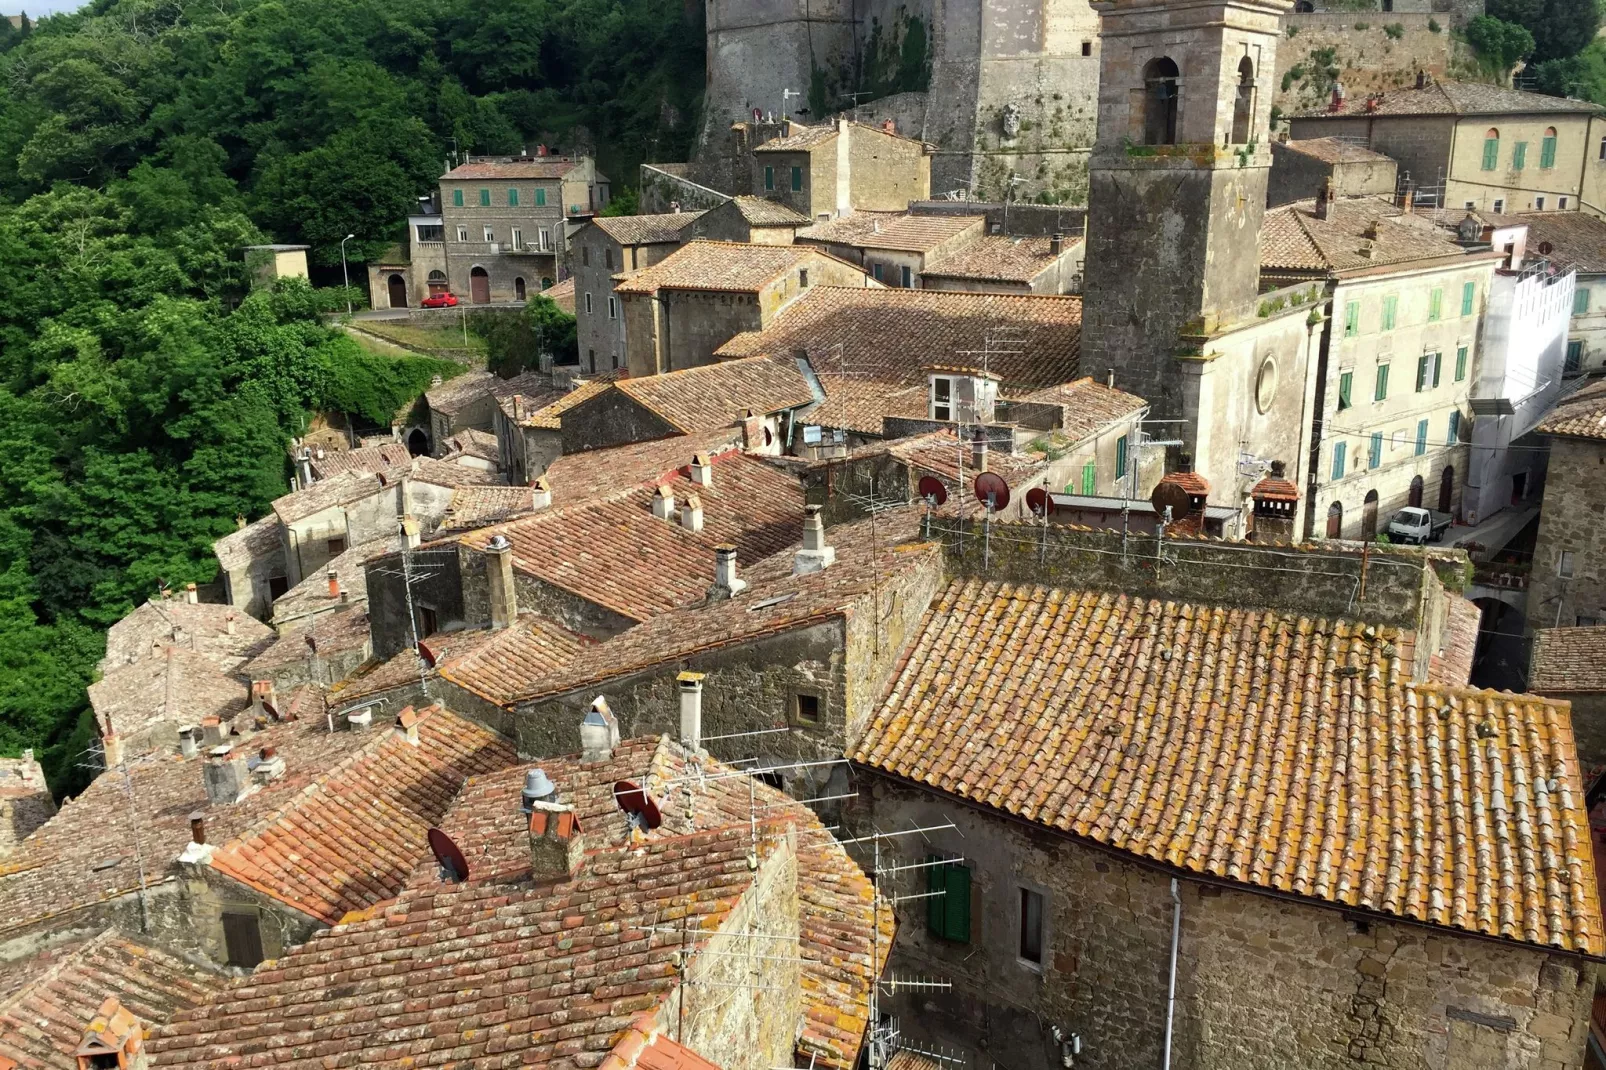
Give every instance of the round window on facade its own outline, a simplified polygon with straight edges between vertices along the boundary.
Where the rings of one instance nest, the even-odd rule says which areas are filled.
[[[1255,385],[1255,394],[1258,411],[1263,415],[1269,411],[1275,399],[1278,385],[1278,371],[1274,359],[1267,357],[1260,366]]]

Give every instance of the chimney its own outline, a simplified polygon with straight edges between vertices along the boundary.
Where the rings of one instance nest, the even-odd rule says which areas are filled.
[[[206,842],[204,812],[196,811],[189,814],[189,822],[193,843],[203,846]]]
[[[511,405],[513,414],[513,418],[517,421],[522,421],[524,417],[524,399],[522,395],[516,394],[511,398]]]
[[[253,680],[251,684],[251,699],[253,711],[260,717],[265,717],[276,721],[280,719],[277,707],[276,688],[271,680]]]
[[[798,576],[823,570],[835,562],[835,550],[825,543],[825,534],[820,505],[805,505],[801,548],[796,552],[793,575]]]
[[[181,727],[178,732],[178,740],[180,753],[183,758],[193,758],[199,755],[202,731],[199,726],[190,725]]]
[[[1110,366],[1107,370],[1106,381],[1105,386],[1110,389],[1115,389],[1115,368]]]
[[[702,690],[705,674],[683,670],[677,677],[680,699],[680,743],[690,751],[701,751],[702,729]]]
[[[77,1070],[89,1070],[94,1067],[112,1066],[134,1070],[143,1070],[151,1064],[144,1048],[145,1030],[144,1024],[113,995],[105,999],[82,1035],[73,1053]],[[0,1062],[0,1066],[13,1067],[18,1064],[8,1059]]]
[[[882,125],[883,132],[890,134],[896,135],[897,131],[897,124],[894,118],[889,117],[883,120]]]
[[[617,720],[612,713],[605,697],[599,695],[593,702],[582,722],[580,730],[581,746],[581,761],[586,762],[601,762],[611,758],[613,749],[619,745],[620,734]]]
[[[1331,204],[1334,194],[1331,178],[1325,180],[1321,189],[1318,193],[1315,204],[1315,217],[1322,220],[1329,218]]]
[[[235,519],[237,530],[243,530],[247,525],[246,517],[238,513]]]
[[[1063,235],[1059,233],[1055,233],[1050,237],[1049,249],[1051,256],[1058,257],[1063,253]]]
[[[1402,214],[1409,214],[1413,211],[1414,203],[1414,190],[1408,183],[1403,193],[1401,204]]]
[[[236,617],[231,613],[226,617],[225,624],[225,631],[227,635],[232,636],[236,634]]]
[[[312,458],[310,449],[303,447],[297,459],[298,463],[298,471],[302,487],[309,487],[314,483],[311,465]]]
[[[737,577],[737,549],[734,545],[724,544],[715,548],[715,581],[707,593],[708,601],[716,601],[730,598],[747,587],[747,582]]]
[[[279,779],[285,775],[286,767],[285,760],[277,755],[275,746],[270,744],[262,747],[259,752],[258,761],[252,769],[252,780],[259,785]]]
[[[652,511],[654,516],[660,519],[670,519],[675,511],[675,500],[673,491],[668,484],[660,484],[654,492],[652,499]]]
[[[201,726],[201,733],[202,745],[209,748],[223,744],[228,739],[229,729],[221,723],[221,719],[215,716],[207,716],[202,719]]]
[[[555,792],[551,800],[533,800],[528,803],[528,830],[532,880],[538,882],[558,881],[573,877],[584,857],[579,824],[572,806],[555,800]]]
[[[335,569],[331,568],[326,571],[329,598],[338,600],[341,595],[341,590],[338,575]]]
[[[1415,88],[1419,90],[1427,88],[1427,77],[1424,70],[1419,69],[1416,74],[1415,84]]]
[[[690,479],[695,483],[704,487],[709,487],[712,483],[712,470],[711,459],[707,453],[699,453],[694,455],[689,471]]]
[[[984,429],[978,429],[973,439],[972,450],[972,466],[976,474],[988,472],[988,441]]]
[[[373,714],[371,705],[349,711],[346,715],[348,730],[353,731],[365,731],[371,726]]]
[[[511,557],[511,544],[504,534],[498,533],[490,539],[486,549],[491,609],[491,628],[502,629],[512,626],[517,618],[517,599]]]
[[[102,737],[104,764],[107,769],[112,769],[120,766],[124,759],[124,748],[122,739],[116,732],[110,732]]]
[[[742,421],[742,449],[747,452],[755,452],[763,448],[766,444],[764,440],[764,423],[762,418],[749,409]]]
[[[197,585],[192,582],[185,585],[185,601],[190,604],[194,604],[198,603],[198,598]]]
[[[419,724],[424,718],[413,706],[408,705],[399,714],[396,721],[396,731],[406,742],[414,746],[419,745]]]
[[[550,507],[552,501],[550,486],[544,477],[539,477],[530,483],[532,492],[531,501],[533,509],[544,509]]]
[[[219,806],[232,804],[241,800],[251,793],[254,788],[250,775],[246,758],[227,744],[211,747],[203,771],[205,788],[210,804]]]
[[[690,493],[680,508],[680,524],[687,531],[693,533],[701,532],[703,528],[703,508],[699,496]]]
[[[401,534],[406,548],[417,548],[421,540],[421,523],[413,516],[404,516],[400,525]]]

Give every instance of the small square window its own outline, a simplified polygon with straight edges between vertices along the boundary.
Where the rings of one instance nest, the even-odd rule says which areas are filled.
[[[819,695],[800,693],[795,696],[794,717],[797,723],[811,725],[820,723],[820,700]]]
[[[1560,579],[1571,579],[1574,575],[1574,552],[1565,550],[1560,552],[1557,574]]]
[[[1088,57],[1092,55],[1093,44],[1091,40],[1085,40],[1081,42],[1081,56]]]
[[[345,552],[348,544],[346,536],[335,536],[327,539],[327,544],[328,552],[331,556],[335,556]]]
[[[1041,893],[1025,888],[1020,888],[1020,929],[1018,953],[1021,961],[1033,966],[1042,966],[1044,950],[1044,899]]]
[[[1543,196],[1536,196],[1534,200],[1534,207],[1536,211],[1543,211],[1546,206],[1546,198]]]
[[[1492,210],[1494,214],[1504,214],[1505,200],[1498,198],[1493,201]]]
[[[1569,207],[1569,198],[1566,196],[1558,196],[1558,210],[1567,210]]]

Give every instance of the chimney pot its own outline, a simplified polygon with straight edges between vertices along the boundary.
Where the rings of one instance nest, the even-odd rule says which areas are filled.
[[[532,880],[538,882],[562,880],[573,876],[583,859],[580,827],[572,806],[556,801],[555,797],[550,801],[535,800],[530,804],[528,829]]]
[[[273,720],[279,719],[275,686],[271,680],[253,680],[251,686],[252,708],[256,715]]]
[[[702,690],[705,673],[683,671],[677,675],[680,697],[680,740],[685,748],[693,752],[701,750],[702,730]]]
[[[232,636],[236,634],[236,619],[233,614],[229,614],[226,618],[225,626],[226,634]]]
[[[354,731],[363,731],[371,726],[373,714],[371,707],[363,707],[347,713],[346,718],[348,729]]]
[[[532,508],[537,510],[551,507],[551,492],[549,484],[544,476],[537,478],[531,482],[532,496]]]
[[[795,553],[793,575],[797,576],[820,571],[835,563],[835,550],[826,544],[821,505],[807,505],[804,510],[803,534],[801,548]]]
[[[675,499],[673,491],[668,484],[661,484],[655,489],[652,500],[652,512],[656,518],[668,520],[673,516],[675,511]]]
[[[198,600],[197,586],[194,582],[186,584],[185,590],[185,601],[190,604],[196,604]]]
[[[690,477],[693,482],[704,487],[709,487],[712,483],[712,468],[710,456],[705,453],[695,454],[690,466]]]
[[[286,769],[285,760],[277,756],[276,749],[273,745],[267,745],[260,748],[258,761],[252,771],[252,777],[255,783],[262,784],[278,779],[284,775]]]
[[[754,414],[752,410],[748,410],[742,421],[742,449],[747,452],[755,452],[763,448],[766,444],[764,440],[764,425],[763,418]]]
[[[255,790],[245,756],[233,752],[233,748],[225,743],[209,749],[207,762],[203,765],[203,779],[209,802],[213,805],[228,805],[239,801]]]
[[[204,813],[197,810],[189,815],[189,821],[192,837],[192,842],[199,845],[205,845],[206,839]]]
[[[329,597],[333,599],[339,599],[341,595],[341,589],[338,575],[335,569],[329,568],[326,573]]]
[[[415,517],[407,516],[401,520],[400,529],[406,548],[415,548],[419,546],[421,539],[421,525]]]
[[[1055,233],[1050,237],[1049,249],[1051,256],[1057,257],[1061,255],[1063,251],[1063,244],[1064,238],[1063,234]]]
[[[702,504],[699,497],[695,494],[689,494],[682,506],[680,512],[681,525],[686,531],[694,533],[702,531],[704,517]]]
[[[518,613],[517,596],[511,556],[511,542],[501,533],[496,533],[490,540],[486,548],[491,609],[491,629],[504,629],[510,627],[516,622]]]
[[[123,764],[124,754],[124,748],[122,739],[117,733],[111,732],[102,737],[104,763],[107,769],[115,768]]]
[[[534,812],[536,803],[553,801],[557,793],[556,789],[542,769],[538,767],[527,771],[521,794],[521,810],[527,814]]]
[[[204,717],[201,723],[202,743],[209,748],[224,744],[229,734],[229,728],[223,725],[220,718],[213,716]]]
[[[1334,197],[1333,185],[1330,178],[1325,181],[1317,197],[1315,207],[1315,218],[1325,220],[1329,218],[1331,203]]]
[[[601,762],[611,758],[613,749],[618,746],[620,738],[618,723],[611,711],[605,697],[599,695],[593,702],[581,724],[580,733],[583,762]]]
[[[408,743],[416,746],[419,742],[419,726],[423,717],[413,706],[409,705],[400,712],[396,721],[396,732]]]
[[[201,731],[200,726],[182,726],[178,733],[179,750],[183,758],[193,758],[199,755]]]
[[[715,582],[708,592],[708,600],[715,601],[730,598],[747,587],[747,582],[737,577],[737,549],[734,545],[724,544],[715,548]]]

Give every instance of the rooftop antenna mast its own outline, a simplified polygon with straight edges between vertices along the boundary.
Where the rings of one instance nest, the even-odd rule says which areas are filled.
[[[439,565],[426,566],[432,571],[415,572],[412,562],[413,554],[420,554],[429,559],[439,560],[455,551],[434,549],[419,551],[405,545],[406,536],[404,531],[404,545],[400,552],[401,568],[378,568],[371,570],[378,574],[401,578],[404,586],[412,651],[417,665],[421,690],[426,699],[433,700],[428,678],[428,669],[420,649],[421,637],[418,633],[418,615],[413,593],[414,587],[440,575],[441,570]],[[493,538],[506,538],[499,534]]]

